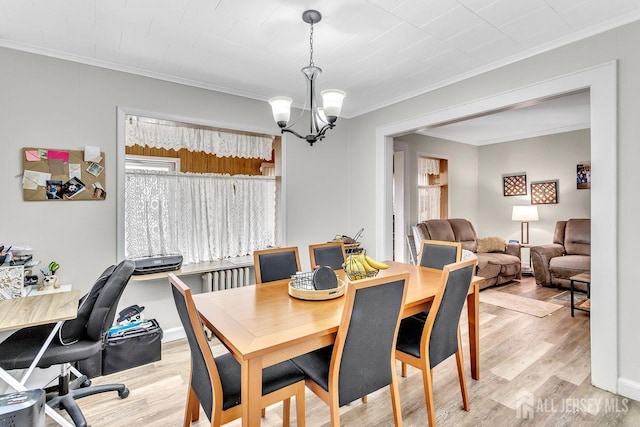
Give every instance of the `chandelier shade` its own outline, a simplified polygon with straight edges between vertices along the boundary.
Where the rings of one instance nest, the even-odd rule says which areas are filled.
[[[308,135],[302,135],[291,128],[295,123],[289,124],[291,105],[293,101],[290,97],[282,96],[274,97],[269,100],[272,110],[274,120],[281,129],[281,133],[287,132],[307,141],[311,146],[316,142],[322,140],[329,129],[333,129],[340,114],[346,93],[340,90],[334,89],[325,90],[320,93],[322,100],[322,106],[318,105],[316,97],[316,80],[323,70],[315,66],[313,59],[313,25],[321,20],[320,12],[313,10],[307,10],[302,15],[303,21],[310,24],[310,58],[309,65],[300,69],[305,76],[307,84],[307,99],[304,105],[309,107],[310,115],[309,131]]]

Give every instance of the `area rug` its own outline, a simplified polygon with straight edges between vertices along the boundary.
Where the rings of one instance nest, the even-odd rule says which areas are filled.
[[[488,289],[480,292],[480,302],[498,306],[507,309],[539,317],[544,317],[550,315],[557,310],[563,307],[562,305],[544,301],[537,300],[503,292]]]

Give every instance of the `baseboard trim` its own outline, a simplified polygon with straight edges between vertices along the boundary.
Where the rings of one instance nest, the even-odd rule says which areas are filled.
[[[184,327],[174,327],[176,328],[164,329],[163,332],[163,337],[162,342],[166,343],[181,339],[186,338],[186,334],[183,328]]]
[[[618,378],[618,394],[625,397],[638,401],[640,401],[640,383],[623,378]]]

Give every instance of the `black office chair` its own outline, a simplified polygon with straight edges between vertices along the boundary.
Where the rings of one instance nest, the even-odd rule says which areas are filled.
[[[467,297],[475,269],[476,260],[472,259],[444,266],[440,286],[428,315],[426,322],[414,317],[404,319],[401,323],[397,341],[395,357],[402,362],[410,364],[422,371],[428,422],[431,427],[435,427],[435,407],[433,395],[433,388],[432,369],[443,361],[455,354],[464,409],[469,411],[469,403],[464,374],[464,364],[459,326],[459,322],[463,306]]]
[[[91,383],[84,375],[69,384],[69,364],[89,358],[100,352],[105,344],[107,331],[112,326],[115,316],[118,302],[134,270],[134,263],[126,259],[116,267],[112,266],[105,270],[92,287],[88,294],[81,299],[77,318],[70,321],[65,322],[59,333],[59,339],[53,339],[37,365],[40,369],[55,365],[65,365],[59,378],[58,391],[47,395],[47,404],[52,407],[65,409],[77,427],[85,427],[87,422],[75,400],[86,396],[109,391],[117,391],[120,398],[126,398],[130,391],[122,384],[87,386]],[[0,366],[6,370],[28,368],[55,325],[49,324],[20,329],[0,344]]]
[[[328,266],[334,270],[342,269],[346,258],[346,254],[343,242],[330,242],[321,244],[309,245],[310,264],[312,269],[318,266]]]
[[[254,260],[256,283],[258,284],[276,281],[285,279],[289,279],[291,275],[294,275],[301,270],[298,249],[297,247],[287,247],[283,248],[277,248],[254,251]]]
[[[423,240],[422,239],[418,265],[424,267],[442,270],[444,266],[461,260],[462,250],[462,246],[460,242],[456,242],[429,240]]]
[[[241,417],[242,413],[241,398],[241,366],[229,352],[214,358],[205,335],[189,288],[175,274],[169,274],[169,281],[172,286],[172,292],[177,309],[187,337],[191,353],[190,385],[185,409],[184,426],[188,426],[199,418],[199,410],[201,405],[212,425],[216,427]],[[283,400],[283,426],[289,426],[290,396],[296,396],[297,420],[298,426],[305,426],[305,401],[304,374],[289,360],[263,369],[262,388],[262,408]]]
[[[340,426],[339,408],[355,400],[386,386],[390,386],[393,411],[396,426],[402,425],[402,419],[395,365],[394,354],[400,315],[403,308],[409,273],[395,275],[351,282],[347,288],[343,313],[334,344],[292,359],[295,364],[307,375],[306,386],[329,405],[331,424],[334,427]]]

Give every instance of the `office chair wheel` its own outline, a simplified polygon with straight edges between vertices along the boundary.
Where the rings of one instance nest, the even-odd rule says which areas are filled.
[[[129,389],[125,387],[123,390],[118,392],[120,398],[123,399],[127,398],[129,395]]]
[[[91,386],[92,382],[90,379],[87,379],[81,383],[80,386],[81,388],[85,388]]]

